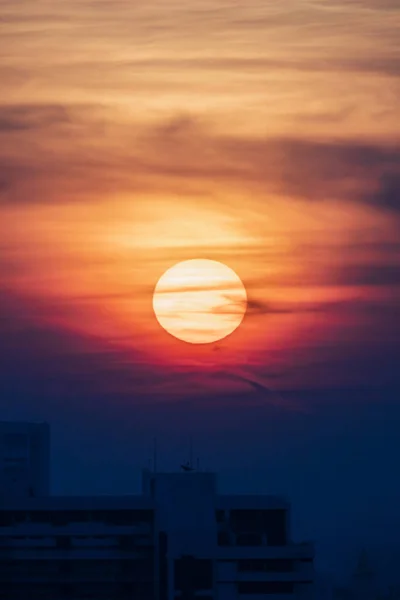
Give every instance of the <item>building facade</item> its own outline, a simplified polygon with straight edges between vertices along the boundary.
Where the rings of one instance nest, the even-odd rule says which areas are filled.
[[[50,429],[48,423],[34,423],[6,422],[0,421],[0,496],[7,494],[7,496],[47,496],[50,492]]]
[[[314,569],[313,564],[314,549],[311,543],[295,544],[290,536],[290,506],[284,499],[274,496],[218,495],[215,474],[203,472],[154,473],[143,471],[142,494],[124,496],[68,497],[3,494],[0,498],[0,598],[6,600],[56,600],[66,598],[77,600],[262,600],[311,600],[313,596]]]

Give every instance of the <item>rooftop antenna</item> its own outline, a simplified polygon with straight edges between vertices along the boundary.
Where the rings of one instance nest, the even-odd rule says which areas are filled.
[[[189,441],[189,465],[192,470],[193,468],[193,443],[192,436],[190,436]]]
[[[186,472],[193,471],[195,470],[193,466],[193,451],[192,436],[190,436],[189,441],[189,459],[186,463],[181,465],[181,469]]]
[[[157,457],[158,459],[157,452],[157,439],[158,438],[154,437],[153,454],[153,470],[155,474],[157,471]]]

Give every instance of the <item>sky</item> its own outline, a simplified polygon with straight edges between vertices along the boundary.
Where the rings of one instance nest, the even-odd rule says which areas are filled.
[[[219,469],[225,488],[289,493],[296,511],[299,534],[320,539],[328,567],[335,566],[335,540],[350,538],[359,542],[367,528],[376,543],[389,543],[400,495],[394,472],[400,453],[395,422],[399,419],[400,361],[400,56],[398,41],[400,11],[397,0],[247,0],[149,0],[141,3],[130,0],[0,0],[0,408],[2,418],[48,420],[53,425],[54,487],[58,493],[131,491],[136,475],[126,478],[148,460],[153,436],[159,437],[167,469],[185,459],[190,434],[207,466]],[[196,258],[218,260],[234,269],[245,285],[248,298],[247,314],[238,330],[215,345],[191,345],[174,338],[160,328],[152,309],[152,293],[160,276],[176,262]]]

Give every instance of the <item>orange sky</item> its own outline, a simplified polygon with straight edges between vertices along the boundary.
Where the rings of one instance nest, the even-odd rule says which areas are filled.
[[[363,372],[348,366],[373,357],[378,343],[384,352],[397,342],[398,334],[391,322],[399,304],[400,140],[399,95],[398,2],[387,0],[342,1],[302,0],[227,2],[220,0],[151,0],[139,4],[128,0],[0,0],[0,291],[27,304],[40,302],[41,311],[31,313],[30,320],[124,350],[134,363],[234,372],[251,381],[268,381],[269,372],[281,372],[278,387],[360,381]],[[215,348],[194,348],[172,339],[159,328],[151,309],[151,294],[160,275],[175,262],[192,258],[208,258],[225,262],[239,274],[249,293],[249,311],[239,331]]]

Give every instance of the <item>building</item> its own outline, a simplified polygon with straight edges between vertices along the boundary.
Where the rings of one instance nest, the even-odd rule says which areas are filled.
[[[355,600],[375,600],[378,595],[378,591],[375,579],[375,574],[370,564],[368,556],[365,550],[363,550],[359,557],[356,568],[353,574],[351,585],[352,595]]]
[[[47,423],[0,422],[0,497],[5,494],[9,496],[47,496],[50,492],[50,429]]]
[[[333,577],[325,573],[317,572],[315,578],[315,589],[314,594],[315,600],[334,600],[334,595],[333,597],[334,589],[334,581]]]
[[[21,495],[17,497],[4,495],[0,500],[0,598],[7,600],[28,599],[121,600],[262,600],[311,600],[313,596],[313,545],[309,543],[295,544],[290,536],[290,507],[286,500],[276,496],[218,495],[215,473],[193,471],[170,473],[155,473],[143,471],[142,494],[122,496],[69,497]]]
[[[380,593],[378,587],[374,571],[371,566],[368,556],[364,549],[360,554],[360,555],[350,581],[350,585],[346,588],[336,588],[334,591],[334,600],[384,600],[386,597]]]

